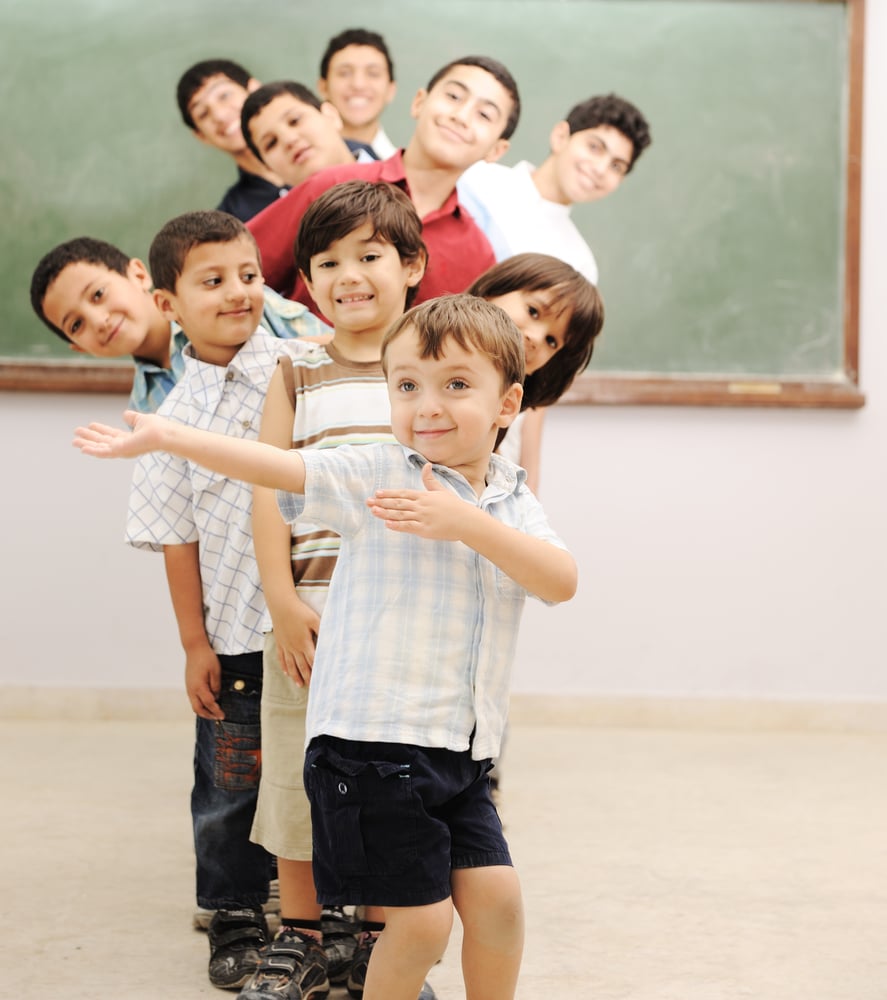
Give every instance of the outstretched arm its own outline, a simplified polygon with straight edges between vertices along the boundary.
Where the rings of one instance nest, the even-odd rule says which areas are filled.
[[[283,451],[268,444],[229,437],[223,434],[200,430],[156,415],[127,410],[123,418],[132,427],[132,432],[98,423],[76,429],[73,444],[86,454],[102,458],[117,458],[134,457],[153,451],[165,451],[194,462],[228,477],[261,486],[297,493],[304,493],[305,469],[301,456],[295,451]]]
[[[577,587],[577,570],[575,562],[568,552],[543,539],[534,537],[502,523],[475,506],[466,503],[438,482],[429,463],[423,467],[422,476],[425,490],[380,490],[366,502],[374,515],[385,521],[388,528],[437,540],[461,541],[492,562],[526,590],[545,601],[560,602],[573,598]]]

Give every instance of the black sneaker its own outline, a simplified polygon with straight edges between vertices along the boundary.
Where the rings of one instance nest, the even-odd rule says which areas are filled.
[[[323,948],[327,958],[329,979],[332,984],[344,983],[348,976],[357,942],[357,934],[359,927],[357,921],[347,915],[342,907],[324,906],[321,917]]]
[[[362,934],[358,939],[347,981],[347,988],[349,995],[357,1000],[361,1000],[364,990],[368,965],[372,950],[378,935]],[[427,980],[423,984],[417,1000],[436,1000],[436,995]]]
[[[327,971],[327,961],[323,948],[314,938],[283,929],[264,951],[259,964],[252,977],[239,994],[238,1000],[320,1000],[328,995],[330,987]]]
[[[242,909],[238,910],[216,910],[207,929],[210,948],[210,957],[208,969],[210,982],[215,986],[226,989],[239,989],[247,982],[259,966],[261,952],[269,939],[262,909]]]

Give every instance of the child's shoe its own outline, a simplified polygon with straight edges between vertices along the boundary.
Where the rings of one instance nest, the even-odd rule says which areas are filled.
[[[327,958],[329,981],[334,984],[345,982],[348,976],[357,942],[358,922],[347,915],[342,907],[332,906],[324,906],[321,917],[323,948]]]
[[[284,929],[275,938],[262,953],[259,965],[238,996],[238,1000],[320,1000],[328,995],[330,989],[326,956],[320,944],[312,937]]]
[[[214,986],[227,989],[239,989],[249,980],[259,965],[262,950],[268,942],[267,926],[261,909],[244,908],[237,910],[216,910],[207,931],[210,946],[209,979]]]

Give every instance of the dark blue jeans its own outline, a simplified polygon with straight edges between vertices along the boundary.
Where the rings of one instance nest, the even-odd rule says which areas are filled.
[[[191,805],[196,861],[197,905],[210,909],[259,908],[267,899],[273,857],[249,838],[256,806],[261,760],[260,711],[263,653],[259,651],[237,656],[219,655],[222,683],[218,701],[225,714],[223,722],[197,718]]]

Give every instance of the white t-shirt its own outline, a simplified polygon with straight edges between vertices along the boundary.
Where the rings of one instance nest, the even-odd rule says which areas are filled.
[[[386,160],[397,151],[397,148],[391,141],[381,126],[369,144],[376,153],[380,160]]]
[[[524,160],[512,167],[481,161],[469,168],[460,178],[457,186],[460,202],[467,208],[491,243],[498,261],[521,252],[547,253],[567,262],[595,285],[598,280],[598,269],[592,251],[570,217],[571,207],[544,199],[533,182],[532,174],[536,167]]]

